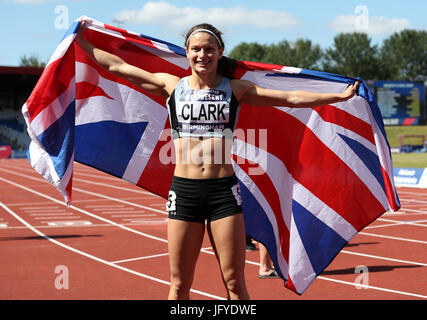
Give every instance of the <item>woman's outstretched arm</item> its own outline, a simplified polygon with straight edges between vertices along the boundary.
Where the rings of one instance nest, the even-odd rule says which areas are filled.
[[[320,93],[305,91],[285,91],[262,88],[249,81],[243,80],[233,80],[233,91],[240,103],[247,103],[256,106],[263,106],[267,105],[274,106],[283,106],[297,108],[308,108],[349,100],[357,91],[359,83],[358,81],[354,84],[347,87],[346,90],[340,93]]]
[[[151,73],[135,66],[128,64],[121,58],[115,55],[100,49],[96,47],[84,39],[85,24],[82,24],[79,29],[76,39],[77,43],[87,54],[95,62],[104,69],[117,76],[125,79],[141,88],[149,93],[162,96],[166,98],[170,95],[179,80],[179,78],[170,74],[164,73]]]

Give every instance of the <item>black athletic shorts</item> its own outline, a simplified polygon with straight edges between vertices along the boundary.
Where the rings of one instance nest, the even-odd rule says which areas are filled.
[[[166,204],[166,208],[170,219],[176,219],[180,220],[204,223],[206,221],[213,221],[242,212],[240,191],[237,179],[235,175],[229,177],[208,179],[191,179],[174,176],[170,188],[168,200]]]

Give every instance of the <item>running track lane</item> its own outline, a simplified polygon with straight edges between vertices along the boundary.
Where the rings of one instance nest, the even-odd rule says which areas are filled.
[[[27,160],[9,160],[0,162],[0,200],[3,204],[0,213],[0,219],[7,222],[8,228],[0,228],[0,253],[5,259],[0,297],[7,299],[163,299],[167,296],[169,274],[165,223],[133,222],[123,217],[113,217],[105,211],[96,211],[97,206],[117,206],[125,212],[130,209],[151,212],[159,222],[163,216],[164,200],[122,181],[80,165],[76,165],[75,187],[73,207],[65,210],[79,221],[91,221],[91,225],[61,227],[48,226],[46,222],[42,224],[27,207],[45,207],[45,217],[55,218],[55,212],[49,211],[48,207],[65,207],[58,192],[40,178],[29,166]],[[419,284],[426,280],[426,243],[423,222],[379,227],[392,222],[376,220],[370,227],[378,227],[358,234],[301,298],[283,287],[282,280],[260,280],[256,278],[258,252],[248,252],[246,274],[249,291],[252,299],[426,299],[426,289]],[[216,261],[209,246],[209,242],[205,239],[203,251],[200,256],[193,287],[203,294],[193,293],[193,298],[200,299],[220,298],[225,296]],[[59,290],[54,287],[55,274],[53,269],[58,265],[67,265],[70,271],[70,290]],[[354,283],[358,275],[353,272],[357,265],[368,266],[370,289],[356,289]],[[414,204],[427,207],[427,196],[421,192],[403,203],[410,205],[411,210],[417,210]],[[426,218],[425,211],[411,212],[410,221],[421,221]],[[25,222],[56,241],[48,241],[41,235],[25,226]],[[406,237],[400,237],[396,230],[410,227],[413,233],[403,230]],[[93,259],[59,245],[60,243],[98,259]],[[382,217],[396,221],[403,217],[386,214]],[[160,279],[163,283],[148,277]]]

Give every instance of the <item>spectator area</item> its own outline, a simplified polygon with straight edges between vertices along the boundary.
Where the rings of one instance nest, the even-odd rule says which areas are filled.
[[[0,145],[10,145],[14,151],[21,151],[27,149],[30,139],[26,131],[26,125],[21,110],[23,105],[30,95],[38,80],[44,68],[22,67],[18,67],[0,66]]]

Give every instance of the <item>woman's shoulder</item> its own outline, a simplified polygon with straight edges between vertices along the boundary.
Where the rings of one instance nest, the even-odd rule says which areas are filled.
[[[168,73],[156,73],[155,75],[164,83],[166,91],[170,94],[168,95],[170,95],[182,79],[185,79]]]
[[[247,80],[236,79],[232,79],[231,78],[230,83],[233,93],[238,101],[240,101],[240,100],[249,89],[252,88],[254,84],[251,82]]]

